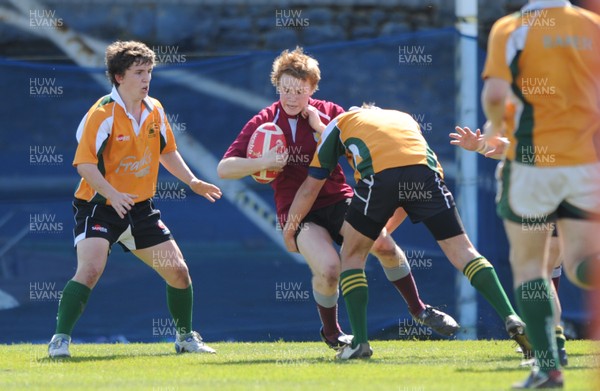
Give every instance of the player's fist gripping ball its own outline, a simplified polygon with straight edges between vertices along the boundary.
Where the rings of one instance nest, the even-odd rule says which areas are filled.
[[[247,149],[247,158],[259,158],[272,149],[276,148],[277,153],[284,153],[287,147],[284,133],[279,126],[274,123],[268,122],[259,126],[252,135],[249,141]],[[275,171],[263,170],[251,175],[253,179],[260,183],[266,184],[274,180],[279,173]]]

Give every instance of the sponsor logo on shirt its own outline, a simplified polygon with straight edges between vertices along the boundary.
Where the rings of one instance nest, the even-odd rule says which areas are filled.
[[[116,140],[121,142],[122,141],[130,141],[130,136],[126,135],[119,134],[118,136],[117,134]]]
[[[94,231],[97,231],[105,233],[107,233],[107,228],[104,227],[98,224],[96,224],[90,228]]]
[[[143,156],[137,161],[136,156],[132,155],[124,157],[119,163],[119,165],[116,170],[117,174],[123,173],[124,174],[128,174],[133,173],[137,177],[142,177],[150,173],[150,165],[152,161],[152,155],[148,146],[145,151]]]

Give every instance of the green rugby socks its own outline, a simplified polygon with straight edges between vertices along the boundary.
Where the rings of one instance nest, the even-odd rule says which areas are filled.
[[[492,306],[504,321],[510,315],[514,315],[515,312],[505,292],[500,283],[494,268],[488,260],[483,257],[478,257],[469,262],[464,268],[463,273],[469,280],[471,284]]]
[[[516,288],[515,297],[518,306],[523,319],[527,325],[526,332],[528,338],[532,345],[537,364],[542,372],[547,373],[552,370],[559,369],[556,334],[554,322],[552,291],[550,289],[549,280],[540,278],[525,282]]]
[[[352,348],[356,347],[360,343],[364,343],[368,341],[367,328],[367,314],[368,292],[368,286],[364,270],[360,269],[350,269],[341,273],[341,287],[354,337],[352,344]]]
[[[192,330],[193,294],[192,283],[187,288],[181,289],[175,288],[167,284],[167,304],[176,326],[176,330],[179,335],[190,333]]]
[[[92,290],[85,285],[70,279],[62,291],[62,296],[59,302],[55,334],[65,334],[71,336],[74,326],[84,310]]]

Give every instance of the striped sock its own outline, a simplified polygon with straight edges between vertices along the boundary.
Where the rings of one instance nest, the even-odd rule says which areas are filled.
[[[464,268],[463,273],[469,280],[472,286],[488,301],[503,320],[510,315],[514,315],[515,312],[505,292],[500,283],[494,268],[489,261],[482,256],[480,256],[469,262]]]
[[[555,329],[557,347],[559,350],[565,348],[566,338],[564,334],[564,330],[562,326],[556,326]]]
[[[360,269],[350,269],[341,273],[341,287],[352,330],[354,336],[352,346],[354,348],[360,343],[364,343],[368,341],[367,330],[367,314],[368,292],[368,286],[364,270]]]

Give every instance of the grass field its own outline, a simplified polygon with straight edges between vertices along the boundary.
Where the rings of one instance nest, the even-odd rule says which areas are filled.
[[[384,390],[407,391],[446,390],[508,390],[513,382],[522,380],[528,375],[528,369],[519,367],[520,360],[510,341],[373,341],[374,356],[370,360],[336,361],[333,352],[320,343],[275,342],[271,343],[218,343],[210,344],[218,351],[218,355],[175,355],[172,344],[162,343],[146,344],[75,344],[71,346],[72,359],[52,360],[47,358],[45,345],[20,344],[0,346],[0,390],[139,390],[168,391],[191,390]],[[594,386],[593,379],[597,378],[598,346],[589,341],[569,341],[567,345],[571,364],[565,371],[566,390],[599,390],[598,383]]]

